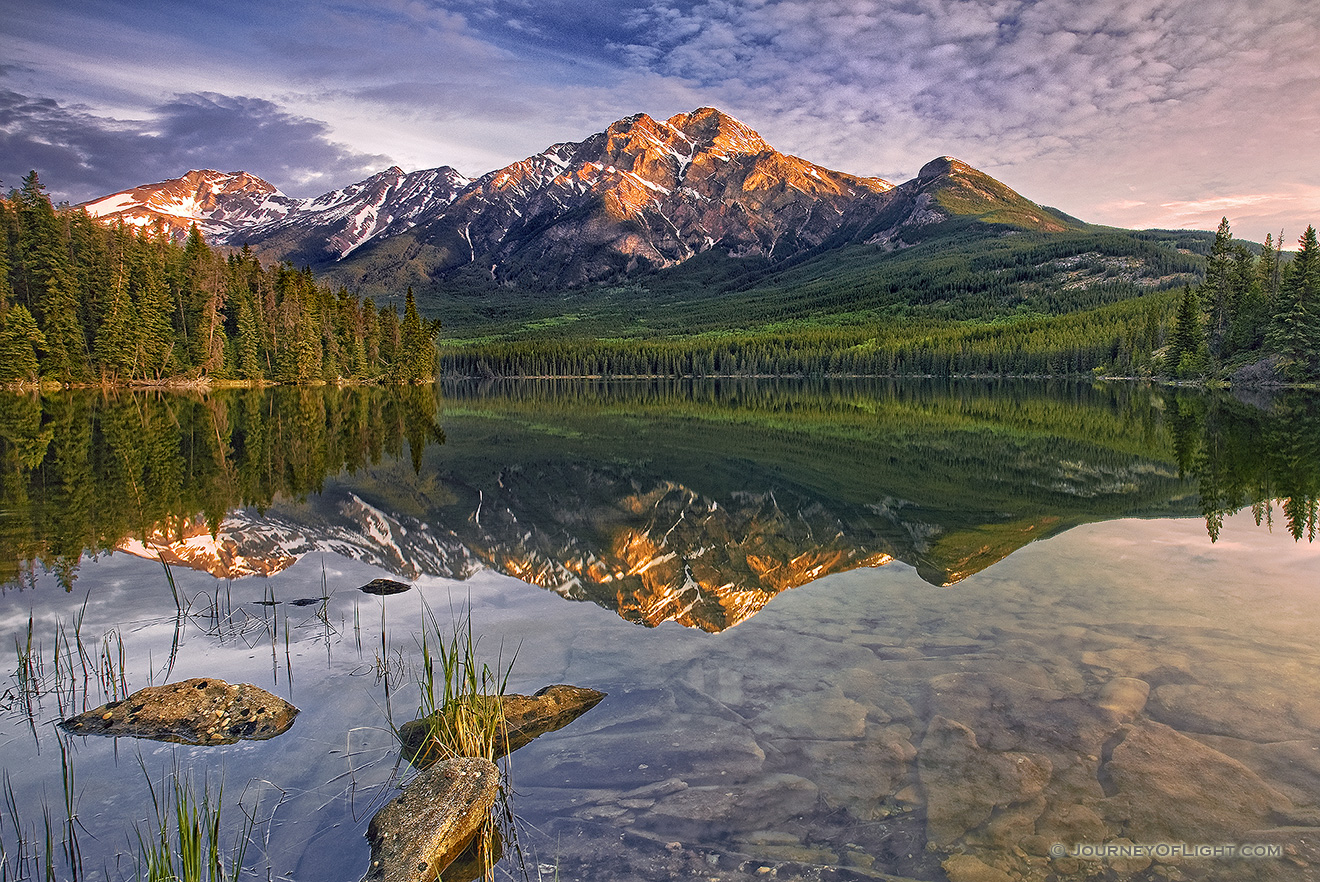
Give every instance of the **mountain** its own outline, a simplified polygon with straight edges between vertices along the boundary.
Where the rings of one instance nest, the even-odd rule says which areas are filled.
[[[379,243],[358,258],[380,268],[407,264],[433,281],[468,267],[476,267],[493,282],[557,288],[580,286],[651,268],[673,266],[715,247],[735,257],[785,257],[820,244],[847,225],[859,226],[873,214],[892,185],[884,180],[839,173],[775,151],[756,132],[718,110],[704,108],[659,122],[642,113],[622,120],[581,142],[557,144],[536,155],[478,178],[439,217],[392,241]]]
[[[260,256],[292,261],[296,265],[316,266],[341,259],[371,239],[404,231],[437,215],[471,182],[452,168],[444,167],[406,173],[396,166],[360,182],[301,203],[297,208],[281,218],[233,230],[220,240],[223,244],[247,245]]]
[[[90,214],[109,224],[121,221],[132,226],[149,226],[159,221],[176,238],[185,237],[194,222],[209,241],[223,243],[236,232],[278,220],[299,209],[304,202],[286,196],[267,181],[243,171],[225,173],[213,170],[193,170],[178,178],[125,190],[81,205]]]
[[[959,219],[972,219],[984,223],[1001,224],[1016,229],[1052,233],[1076,231],[1085,225],[1056,211],[1037,205],[991,177],[952,157],[944,156],[927,163],[915,178],[894,189],[881,209],[852,240],[869,244],[883,244],[896,247],[913,244],[923,238],[925,229]]]
[[[1003,184],[948,156],[927,164],[917,178],[896,186],[882,179],[838,172],[777,151],[746,124],[707,106],[660,122],[643,113],[628,117],[581,141],[555,144],[540,153],[470,180],[448,167],[405,173],[396,166],[361,182],[310,200],[291,200],[262,179],[240,172],[191,171],[181,178],[114,194],[83,206],[98,217],[144,225],[159,219],[178,234],[194,221],[215,245],[246,245],[265,257],[329,271],[337,280],[358,288],[396,290],[409,283],[432,287],[453,280],[561,291],[680,265],[702,254],[779,264],[848,244],[866,243],[898,248],[920,239],[922,230],[957,217],[1048,233],[1081,228],[1079,222],[1030,202]]]

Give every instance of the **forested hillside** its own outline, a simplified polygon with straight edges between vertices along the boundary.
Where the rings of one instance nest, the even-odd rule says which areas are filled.
[[[560,299],[558,313],[516,326],[493,313],[473,325],[501,330],[472,341],[450,340],[441,348],[444,370],[458,376],[670,375],[691,376],[813,374],[860,375],[1114,375],[1244,383],[1313,382],[1320,378],[1320,250],[1309,227],[1293,260],[1270,236],[1263,248],[1233,241],[1226,220],[1216,234],[1166,231],[1092,231],[1047,235],[1022,232],[990,236],[966,227],[881,260],[857,246],[772,269],[749,261],[736,269],[714,258],[643,278],[628,288]]]
[[[306,383],[317,381],[430,381],[436,370],[434,339],[440,324],[420,318],[409,293],[404,314],[318,283],[309,271],[286,265],[264,266],[246,251],[221,254],[209,248],[195,226],[184,245],[174,244],[162,229],[102,225],[80,210],[54,209],[34,171],[7,199],[0,199],[0,383],[147,384],[209,379]]]

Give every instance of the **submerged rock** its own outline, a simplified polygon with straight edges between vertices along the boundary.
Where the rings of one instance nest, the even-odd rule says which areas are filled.
[[[475,700],[499,702],[505,721],[507,736],[507,751],[504,744],[498,746],[496,758],[525,746],[540,735],[563,728],[596,705],[605,697],[605,693],[592,689],[560,684],[546,687],[531,696],[516,694],[482,697]],[[415,763],[425,762],[429,726],[426,720],[417,720],[404,724],[399,731],[403,755]]]
[[[231,685],[218,678],[194,678],[175,683],[141,689],[122,701],[111,702],[63,721],[60,725],[67,732],[82,735],[130,736],[184,744],[230,744],[242,740],[265,740],[281,734],[291,726],[298,712],[297,708],[265,690],[249,684]]]
[[[1291,802],[1241,763],[1161,723],[1143,721],[1128,728],[1104,768],[1118,791],[1106,800],[1103,810],[1115,827],[1121,822],[1128,833],[1144,842],[1234,842],[1248,831],[1270,827],[1275,814],[1286,814],[1292,807]]]
[[[460,757],[436,764],[420,774],[404,788],[402,793],[379,811],[370,821],[366,834],[371,846],[371,866],[361,882],[432,882],[463,853],[488,820],[499,791],[500,775],[498,768],[489,760],[472,757]]]
[[[359,587],[360,591],[371,595],[384,596],[399,594],[409,590],[414,586],[410,584],[382,578],[377,578]]]
[[[1101,689],[1097,698],[1097,706],[1111,712],[1119,719],[1125,722],[1133,721],[1145,708],[1150,692],[1150,685],[1143,680],[1131,678],[1116,678],[1106,683]]]

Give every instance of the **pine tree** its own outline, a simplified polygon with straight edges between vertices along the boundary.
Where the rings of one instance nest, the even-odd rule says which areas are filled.
[[[12,301],[13,294],[10,276],[9,230],[14,220],[4,199],[0,198],[0,319],[2,319]]]
[[[1320,247],[1314,227],[1309,225],[1299,242],[1299,251],[1284,274],[1274,316],[1267,339],[1267,345],[1282,358],[1280,369],[1293,380],[1307,380],[1320,376]]]
[[[145,230],[133,242],[132,293],[139,331],[137,363],[139,372],[146,378],[161,379],[169,374],[174,350],[174,338],[171,316],[172,309],[160,253],[150,232]]]
[[[1166,366],[1174,376],[1189,377],[1201,374],[1205,369],[1205,336],[1202,327],[1201,313],[1197,299],[1190,287],[1185,285],[1183,293],[1170,335],[1166,357]]]
[[[113,288],[101,325],[97,332],[94,354],[102,377],[111,382],[132,378],[135,372],[138,351],[137,324],[125,281],[121,278]]]
[[[1257,278],[1262,296],[1267,306],[1272,306],[1277,296],[1281,279],[1281,252],[1283,236],[1282,230],[1278,240],[1274,240],[1271,234],[1267,234],[1260,257],[1257,264]]]
[[[67,383],[84,379],[86,364],[86,341],[79,319],[79,299],[76,279],[70,267],[66,236],[37,174],[34,170],[24,178],[22,189],[15,195],[20,233],[21,275],[25,290],[23,299],[45,336],[46,342],[42,368],[44,375]]]
[[[436,329],[421,319],[417,311],[412,288],[407,288],[404,317],[400,330],[400,349],[396,362],[396,376],[403,382],[428,382],[434,379],[436,363],[435,340]]]
[[[1200,288],[1200,299],[1203,311],[1208,315],[1209,351],[1217,358],[1223,354],[1224,339],[1232,319],[1232,295],[1234,272],[1234,248],[1228,220],[1225,216],[1220,223],[1207,261],[1206,276]]]
[[[244,296],[239,303],[237,327],[238,331],[236,365],[238,375],[245,380],[259,380],[265,376],[264,364],[260,355],[260,335],[258,330],[255,311],[250,296]]]
[[[0,382],[26,381],[35,383],[39,378],[39,352],[45,348],[46,341],[35,320],[25,306],[19,304],[10,307],[0,319]]]

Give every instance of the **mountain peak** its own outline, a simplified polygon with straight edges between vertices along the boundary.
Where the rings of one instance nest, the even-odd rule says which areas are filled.
[[[772,151],[772,147],[756,132],[737,119],[712,107],[701,107],[689,113],[675,115],[666,121],[666,125],[679,131],[692,142],[696,148],[732,154],[758,154]]]
[[[173,237],[182,238],[196,222],[208,237],[215,239],[235,229],[282,217],[302,203],[283,195],[274,185],[245,171],[222,172],[212,169],[194,169],[177,178],[127,189],[81,205],[89,214],[106,222],[121,222],[138,227],[149,227],[159,222]]]
[[[946,155],[937,158],[929,162],[921,168],[918,174],[918,182],[924,183],[939,177],[954,174],[965,174],[969,173],[980,174],[973,167],[951,156]]]

